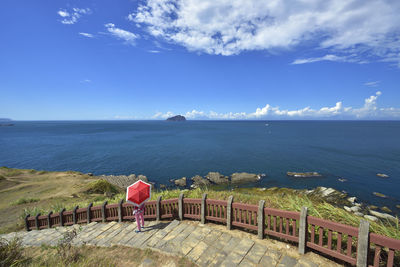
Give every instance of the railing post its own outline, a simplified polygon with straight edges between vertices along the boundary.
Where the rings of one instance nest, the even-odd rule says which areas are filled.
[[[123,218],[122,209],[122,205],[124,201],[124,199],[121,199],[118,204],[118,222],[122,222]]]
[[[201,206],[201,223],[204,224],[205,224],[206,208],[206,201],[207,195],[205,192],[202,197]]]
[[[73,223],[76,224],[77,224],[77,210],[79,207],[80,206],[75,206],[73,210]]]
[[[51,221],[50,216],[51,216],[53,212],[51,211],[50,211],[47,216],[47,220],[48,228],[51,228]]]
[[[183,201],[184,195],[182,192],[179,196],[178,206],[179,212],[179,220],[181,220],[182,222],[183,218]]]
[[[106,200],[102,205],[101,211],[102,213],[102,222],[106,222],[106,206],[108,202]]]
[[[28,218],[30,217],[30,214],[27,214],[25,217],[25,223],[26,231],[30,231],[29,226]]]
[[[304,254],[305,252],[306,244],[307,240],[307,216],[308,208],[303,206],[300,213],[299,232],[299,238],[298,251],[300,254]]]
[[[35,222],[36,230],[39,230],[39,223],[38,218],[40,215],[40,213],[38,213],[35,217]]]
[[[227,204],[227,230],[231,230],[232,222],[232,210],[233,196],[229,196]]]
[[[370,224],[368,221],[362,220],[361,219],[358,231],[357,252],[357,262],[356,266],[359,267],[367,267],[367,261],[369,245],[369,228]]]
[[[93,203],[90,203],[87,208],[87,223],[88,225],[91,221],[90,210],[93,205]]]
[[[156,208],[156,220],[159,221],[161,220],[161,199],[162,199],[160,195],[157,199]]]
[[[59,212],[60,220],[60,226],[64,226],[63,214],[65,210],[65,208],[64,208]]]
[[[265,226],[264,219],[264,206],[265,202],[264,200],[260,200],[259,203],[257,218],[258,232],[258,239],[263,239],[264,235],[264,224]]]

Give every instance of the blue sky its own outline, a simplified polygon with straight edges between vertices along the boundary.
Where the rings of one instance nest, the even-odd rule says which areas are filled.
[[[256,1],[244,0],[230,1],[214,0],[192,1],[159,0],[139,1],[100,1],[2,0],[0,4],[0,93],[0,116],[20,120],[150,119],[163,119],[171,115],[182,114],[191,119],[400,119],[400,1],[336,1],[326,0],[304,1]]]

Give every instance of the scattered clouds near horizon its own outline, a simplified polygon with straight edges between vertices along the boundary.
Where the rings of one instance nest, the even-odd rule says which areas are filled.
[[[74,24],[79,21],[77,20],[83,15],[91,14],[91,9],[89,8],[72,8],[71,10],[61,9],[56,13],[62,18],[60,21],[61,23],[70,25],[73,24]]]
[[[365,99],[363,106],[359,108],[345,107],[341,101],[330,107],[323,107],[319,109],[313,109],[309,106],[298,110],[285,110],[278,107],[274,107],[269,104],[261,108],[257,108],[255,112],[251,113],[241,112],[235,113],[231,112],[227,113],[219,113],[212,111],[206,112],[195,110],[189,111],[183,114],[187,119],[211,119],[240,120],[251,119],[255,120],[260,119],[327,119],[331,118],[344,119],[400,119],[400,108],[379,108],[377,104],[378,97],[382,95],[382,91],[377,91],[375,94]],[[151,118],[156,119],[164,119],[176,115],[178,115],[170,111],[165,113],[158,112]]]
[[[116,27],[115,24],[111,23],[108,23],[104,25],[109,33],[113,36],[124,41],[127,44],[131,45],[135,45],[135,40],[140,36],[129,31],[119,28]]]
[[[183,0],[144,0],[133,13],[128,16],[128,20],[132,21],[156,38],[184,46],[190,51],[226,56],[239,54],[245,51],[264,50],[272,52],[279,50],[288,50],[300,45],[310,45],[328,55],[306,59],[300,59],[294,60],[293,64],[300,64],[323,61],[323,60],[362,63],[369,59],[394,63],[400,66],[400,1],[380,0],[351,0],[347,1],[327,0],[300,1],[280,0],[271,1],[255,0],[251,1],[245,0],[228,1],[224,0],[204,0],[200,2]]]

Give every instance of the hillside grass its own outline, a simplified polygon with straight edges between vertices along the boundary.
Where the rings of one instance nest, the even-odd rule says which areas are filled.
[[[0,189],[0,220],[1,224],[0,233],[21,230],[24,226],[23,218],[27,215],[46,214],[51,211],[57,212],[64,208],[71,211],[75,206],[86,207],[92,202],[94,206],[103,204],[105,200],[112,204],[126,198],[124,191],[112,185],[106,181],[75,172],[47,172],[31,170],[18,170],[1,167],[0,174],[7,179],[0,181],[0,185],[4,183],[10,183],[7,188]],[[291,211],[300,211],[303,206],[307,206],[309,215],[357,227],[362,218],[317,198],[314,198],[287,188],[271,188],[267,189],[253,188],[239,188],[228,190],[217,187],[207,187],[190,190],[169,189],[165,190],[153,190],[151,199],[156,200],[160,195],[162,199],[177,198],[182,191],[187,198],[201,198],[203,194],[207,193],[209,199],[227,200],[231,194],[234,198],[234,202],[253,204],[257,205],[260,200],[265,200],[267,207]],[[400,239],[400,227],[398,223],[394,224],[388,221],[370,222],[372,232],[394,238]],[[19,201],[25,204],[9,205],[15,203]],[[5,225],[2,220],[6,217],[8,218]],[[32,203],[32,199],[38,201]]]

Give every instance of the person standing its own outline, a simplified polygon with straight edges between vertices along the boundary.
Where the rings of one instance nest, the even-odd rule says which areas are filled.
[[[137,228],[136,233],[141,232],[141,228],[144,228],[144,216],[145,206],[145,202],[142,203],[142,204],[138,206],[134,206],[133,215],[135,215],[135,217],[137,224]]]

